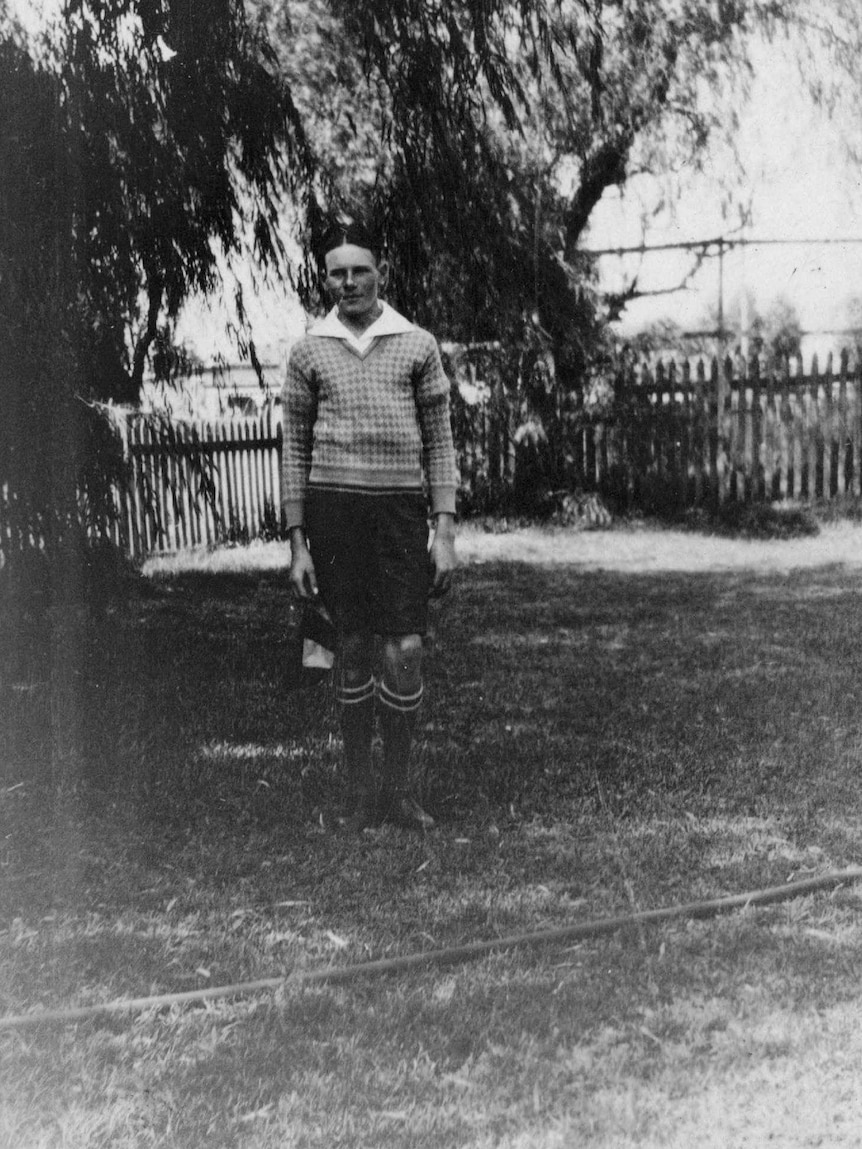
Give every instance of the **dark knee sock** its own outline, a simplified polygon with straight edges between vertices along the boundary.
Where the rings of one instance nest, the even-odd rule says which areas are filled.
[[[371,753],[374,718],[374,678],[369,676],[368,681],[357,686],[346,686],[343,682],[337,687],[336,694],[340,715],[340,724],[344,748],[345,773],[348,786],[353,791],[369,786],[372,780]]]
[[[384,751],[384,786],[390,794],[406,792],[409,786],[409,761],[418,712],[423,694],[423,686],[411,694],[401,694],[381,682],[378,688],[379,714]]]

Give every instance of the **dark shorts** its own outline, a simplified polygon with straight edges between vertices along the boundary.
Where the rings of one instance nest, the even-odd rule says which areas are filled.
[[[384,635],[425,634],[427,630],[428,602],[431,577],[427,507],[423,494],[414,492],[370,494],[309,490],[306,505],[306,529],[320,594],[339,631],[350,633],[369,632]]]

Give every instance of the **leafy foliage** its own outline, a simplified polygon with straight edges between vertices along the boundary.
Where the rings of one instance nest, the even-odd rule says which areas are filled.
[[[5,119],[0,134],[2,354],[18,362],[22,392],[44,408],[66,384],[33,387],[20,365],[48,380],[67,376],[65,426],[72,419],[69,393],[98,401],[135,399],[150,350],[170,347],[172,323],[188,294],[221,289],[223,260],[239,260],[292,279],[305,302],[315,302],[316,269],[287,259],[282,232],[285,217],[304,226],[309,250],[327,214],[336,207],[377,216],[386,225],[396,259],[395,302],[443,336],[463,343],[498,340],[510,351],[509,386],[526,428],[539,427],[558,457],[567,431],[555,413],[604,359],[604,302],[594,292],[591,264],[580,249],[601,196],[637,172],[669,173],[699,165],[711,139],[734,132],[727,93],[745,86],[752,40],[797,27],[845,70],[853,68],[861,21],[845,0],[829,0],[830,21],[816,21],[804,0],[674,0],[657,8],[643,0],[444,0],[372,0],[360,6],[337,0],[217,0],[204,6],[177,0],[63,0],[62,20],[40,52],[26,47],[0,5]],[[239,348],[257,362],[240,292],[235,297]],[[53,333],[38,351],[56,362],[37,370],[28,351],[43,330]],[[833,92],[811,60],[808,69],[816,96],[828,104]],[[28,413],[15,426],[30,426],[30,400],[17,396],[8,406]],[[158,353],[152,362],[170,371],[171,356]]]
[[[680,0],[658,6],[639,0],[506,0],[428,5],[415,0],[372,0],[360,7],[335,0],[271,0],[264,7],[318,161],[329,176],[330,206],[373,216],[386,227],[395,259],[394,300],[414,317],[447,338],[465,343],[500,341],[507,351],[510,401],[522,412],[521,441],[541,456],[540,470],[553,482],[563,480],[558,463],[573,427],[557,415],[569,396],[584,392],[588,377],[606,370],[605,320],[610,302],[596,295],[590,261],[581,251],[594,209],[605,193],[643,171],[662,177],[671,198],[681,173],[698,167],[717,138],[732,146],[738,108],[751,74],[751,48],[757,39],[800,28],[836,59],[858,40],[860,22],[844,4],[830,5],[836,20],[819,28],[803,2]],[[826,102],[820,69],[808,64],[815,96]],[[640,294],[635,280],[615,305]]]
[[[202,7],[173,0],[65,0],[61,22],[40,46],[27,46],[3,8],[0,13],[0,269],[0,394],[7,417],[0,432],[0,477],[18,501],[5,512],[42,537],[47,520],[76,518],[80,499],[93,506],[103,499],[118,456],[110,423],[99,418],[100,404],[136,400],[151,347],[160,352],[152,361],[168,370],[173,359],[162,354],[181,306],[192,292],[213,292],[221,282],[222,263],[248,253],[258,265],[285,273],[287,265],[279,228],[284,189],[301,201],[310,185],[310,160],[301,125],[261,26],[248,18],[242,0],[220,0]],[[256,359],[240,294],[236,296],[237,328],[253,363]]]
[[[80,666],[93,611],[103,600],[93,569],[106,553],[92,541],[105,530],[123,457],[108,403],[133,401],[139,392],[149,349],[164,342],[183,302],[193,290],[212,292],[220,282],[220,261],[236,258],[249,244],[260,265],[285,269],[278,219],[285,187],[300,197],[311,181],[302,130],[261,28],[248,19],[242,0],[217,0],[201,6],[178,0],[63,0],[60,22],[40,45],[27,45],[0,0],[0,300],[0,561],[0,623],[12,646],[11,672],[32,636],[16,622],[28,617],[45,619],[47,655],[37,673],[50,681],[50,766],[58,795],[71,793],[81,778],[84,747],[81,715],[89,711]],[[242,298],[235,298],[239,336],[254,363],[254,344],[248,337]]]
[[[748,73],[750,39],[795,21],[798,7],[759,0],[730,4],[690,0],[660,6],[599,0],[511,0],[430,6],[411,0],[354,5],[303,0],[266,7],[281,14],[279,39],[309,97],[304,104],[326,165],[336,170],[336,190],[343,200],[370,204],[387,218],[399,255],[406,292],[422,303],[430,267],[443,252],[458,260],[465,278],[483,266],[501,273],[488,292],[508,283],[506,260],[520,268],[516,289],[531,303],[544,302],[540,283],[542,258],[572,264],[594,208],[608,187],[622,186],[633,171],[660,172],[699,163],[712,136],[732,133],[735,121],[722,97]],[[576,265],[568,270],[581,283],[585,269]],[[323,46],[328,67],[313,61]],[[498,234],[503,252],[490,254]],[[327,125],[334,110],[337,132]]]
[[[111,345],[104,357],[114,365],[92,384],[106,398],[134,397],[140,384],[145,356],[161,322],[172,320],[191,291],[211,292],[219,283],[217,254],[236,255],[250,236],[253,257],[263,265],[284,266],[284,253],[277,224],[283,188],[301,196],[308,169],[303,133],[288,93],[277,72],[263,29],[248,20],[241,0],[219,0],[202,8],[173,0],[88,4],[67,0],[63,9],[64,28],[51,45],[43,77],[54,87],[55,130],[43,135],[47,152],[39,161],[40,172],[62,165],[69,176],[60,213],[47,213],[55,222],[57,244],[71,244],[86,326]],[[6,180],[20,182],[25,174],[14,153],[14,139],[31,135],[20,121],[17,135],[4,140]],[[125,389],[115,372],[124,367]]]

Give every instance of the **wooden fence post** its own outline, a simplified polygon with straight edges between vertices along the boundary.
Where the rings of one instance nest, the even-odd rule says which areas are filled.
[[[826,500],[830,500],[834,497],[837,483],[836,431],[834,426],[835,414],[833,356],[831,351],[827,356],[825,377],[823,383],[822,453],[823,462],[822,467],[823,474],[822,497]]]
[[[848,416],[850,424],[850,449],[852,456],[852,493],[855,498],[862,497],[862,462],[860,462],[860,449],[862,449],[862,396],[859,391],[862,386],[862,364],[857,357],[854,371],[850,379],[850,407]]]
[[[732,462],[730,451],[732,418],[731,409],[731,388],[733,373],[731,360],[727,357],[717,373],[717,426],[718,442],[717,451],[718,501],[722,504],[728,500],[730,492],[730,473]]]
[[[839,401],[841,409],[841,445],[842,497],[848,500],[853,488],[854,456],[852,442],[852,382],[849,351],[845,348],[841,353],[840,366],[840,376]]]
[[[764,475],[765,497],[769,502],[779,499],[778,488],[780,477],[780,456],[778,442],[778,435],[780,424],[779,401],[776,388],[776,366],[774,362],[769,365],[764,396]]]

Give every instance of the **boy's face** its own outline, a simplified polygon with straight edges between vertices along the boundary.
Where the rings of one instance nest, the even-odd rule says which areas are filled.
[[[371,250],[350,244],[344,244],[330,250],[325,256],[325,289],[336,304],[340,318],[357,323],[366,323],[377,317],[378,305],[378,291],[385,286],[389,266],[384,261],[378,262]]]

